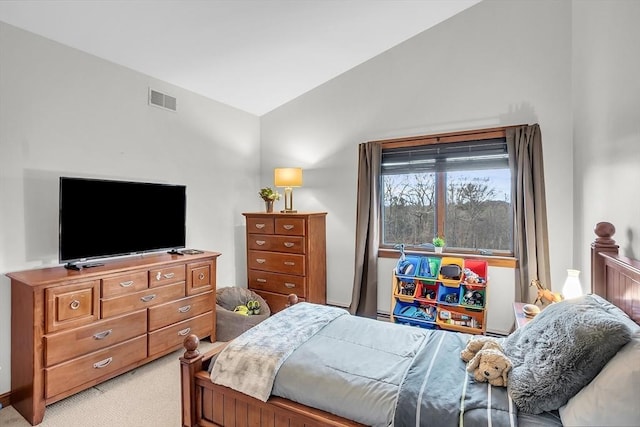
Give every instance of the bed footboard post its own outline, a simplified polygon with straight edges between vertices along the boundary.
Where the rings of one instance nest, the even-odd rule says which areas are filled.
[[[591,292],[607,299],[605,283],[605,276],[604,259],[598,254],[607,253],[617,255],[619,251],[619,247],[612,237],[615,233],[615,227],[610,222],[598,222],[594,228],[594,232],[598,236],[591,246]]]
[[[203,356],[197,349],[199,344],[199,340],[197,336],[192,334],[186,337],[183,343],[185,350],[184,356],[180,358],[181,368],[182,412],[182,427],[192,427],[197,426],[198,418],[196,414],[197,406],[195,379],[195,372],[200,369]]]

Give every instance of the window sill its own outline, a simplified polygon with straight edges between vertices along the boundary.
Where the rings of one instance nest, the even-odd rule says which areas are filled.
[[[517,258],[506,256],[484,255],[473,253],[462,253],[444,252],[440,254],[437,254],[431,251],[405,250],[406,253],[411,254],[415,254],[423,256],[433,256],[440,257],[444,256],[455,257],[481,259],[487,261],[489,266],[494,267],[516,268],[518,263]],[[395,259],[399,258],[400,254],[399,250],[393,249],[381,248],[378,252],[378,258],[393,258]]]

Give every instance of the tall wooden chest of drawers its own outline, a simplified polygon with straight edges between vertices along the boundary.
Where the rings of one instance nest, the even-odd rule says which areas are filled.
[[[11,279],[12,319],[11,352],[11,404],[33,425],[41,423],[47,405],[123,373],[180,348],[186,335],[195,334],[202,338],[208,336],[215,342],[215,319],[216,259],[220,254],[214,251],[194,255],[151,254],[108,261],[102,266],[74,271],[59,267],[22,271],[7,274]]]
[[[303,301],[326,304],[326,213],[244,213],[246,220],[248,287],[266,300],[272,312],[277,312],[286,307],[288,294],[294,293]]]

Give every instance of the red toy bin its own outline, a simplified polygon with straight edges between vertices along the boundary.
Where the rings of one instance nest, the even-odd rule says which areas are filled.
[[[437,302],[438,296],[438,284],[434,281],[430,281],[418,280],[417,283],[415,295],[415,299],[421,301],[429,303],[433,303]]]
[[[464,280],[463,284],[470,290],[478,290],[483,289],[486,287],[488,271],[488,265],[487,261],[483,260],[473,259],[465,259],[464,262],[463,269],[468,269],[472,272],[476,274],[481,280],[477,283],[472,280],[472,276],[464,275]]]

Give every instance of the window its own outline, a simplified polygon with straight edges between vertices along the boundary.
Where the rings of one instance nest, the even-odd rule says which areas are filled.
[[[382,227],[380,247],[391,247],[401,243],[411,247],[430,247],[434,235],[445,237],[448,251],[503,255],[513,254],[513,227],[511,199],[511,178],[505,139],[503,131],[490,133],[466,133],[447,138],[437,137],[427,137],[402,141],[382,142],[381,184],[381,208]]]

